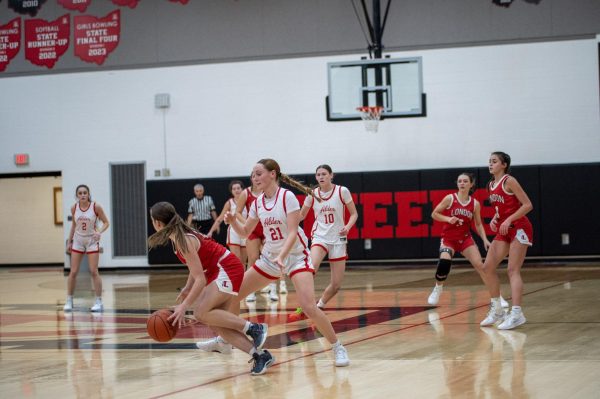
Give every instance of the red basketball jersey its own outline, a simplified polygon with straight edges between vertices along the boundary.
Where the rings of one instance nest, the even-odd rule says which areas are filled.
[[[194,237],[199,241],[200,245],[198,250],[198,254],[208,281],[209,277],[218,275],[219,271],[219,261],[227,251],[226,248],[209,237],[197,232],[185,234]],[[182,263],[186,263],[185,259],[178,249],[175,251],[176,255]]]
[[[471,225],[475,208],[475,199],[470,195],[466,203],[461,203],[455,192],[452,196],[452,201],[450,205],[443,213],[445,216],[456,217],[462,221],[462,224],[458,222],[453,225],[449,223],[444,224],[442,232],[442,238],[445,238],[449,240],[463,240],[470,236]]]
[[[511,176],[507,175],[504,175],[497,184],[489,183],[489,200],[491,205],[494,206],[499,219],[497,225],[499,226],[508,217],[514,213],[520,208],[521,204],[514,194],[506,192],[504,188],[505,181]]]
[[[248,214],[251,206],[255,202],[257,198],[252,192],[251,188],[249,187],[245,190],[247,190],[247,197],[245,206]],[[259,221],[252,233],[255,237],[263,237],[263,227],[260,221]]]

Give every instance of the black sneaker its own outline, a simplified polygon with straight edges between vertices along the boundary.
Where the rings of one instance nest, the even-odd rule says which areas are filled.
[[[265,342],[268,334],[268,325],[264,324],[252,323],[250,327],[247,331],[246,334],[252,338],[254,346],[257,350],[261,349]]]
[[[275,362],[275,358],[266,349],[261,353],[259,354],[254,352],[252,360],[251,358],[249,362],[255,362],[251,370],[251,375],[261,375],[266,373],[268,367]]]

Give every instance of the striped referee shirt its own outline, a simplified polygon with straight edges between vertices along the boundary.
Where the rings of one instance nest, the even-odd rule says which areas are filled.
[[[212,197],[208,195],[204,195],[201,200],[196,197],[193,198],[189,201],[188,214],[193,213],[192,220],[197,221],[212,220],[211,212],[216,210]]]

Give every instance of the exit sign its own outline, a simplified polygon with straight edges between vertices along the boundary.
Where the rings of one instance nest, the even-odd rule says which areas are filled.
[[[19,154],[16,154],[14,155],[14,159],[15,165],[20,166],[30,165],[29,164],[29,154],[23,153]]]

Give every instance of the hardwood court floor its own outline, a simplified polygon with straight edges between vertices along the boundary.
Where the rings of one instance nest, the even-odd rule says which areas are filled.
[[[277,362],[264,376],[249,376],[248,354],[235,350],[230,356],[197,351],[193,342],[213,336],[210,330],[199,324],[182,329],[174,340],[166,344],[154,343],[146,334],[145,321],[149,312],[172,304],[187,275],[182,270],[103,273],[105,310],[100,316],[87,311],[92,302],[89,282],[81,275],[73,314],[63,314],[65,278],[61,268],[0,268],[0,391],[4,398],[38,397],[49,398],[192,398],[384,398],[600,398],[600,263],[555,265],[551,267],[527,266],[523,273],[525,284],[524,309],[528,322],[515,330],[502,332],[495,329],[478,327],[487,310],[488,298],[477,275],[469,268],[454,269],[438,307],[428,307],[426,300],[432,286],[434,269],[386,269],[350,267],[343,289],[326,310],[348,351],[352,362],[348,368],[334,368],[329,344],[315,332],[309,320],[291,321],[287,317],[297,307],[293,290],[273,304],[260,294],[256,306],[243,308],[243,316],[270,324],[270,336],[265,346],[276,356]],[[316,278],[319,291],[325,286],[329,272],[325,267]],[[505,272],[501,270],[504,295],[510,297]]]

